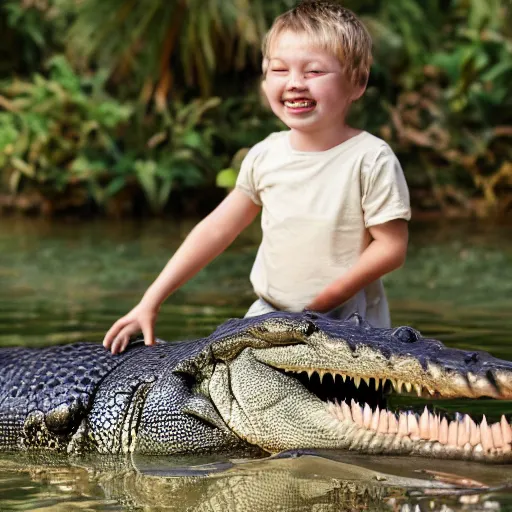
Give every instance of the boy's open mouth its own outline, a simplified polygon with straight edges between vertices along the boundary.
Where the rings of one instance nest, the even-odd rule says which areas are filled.
[[[314,108],[316,105],[316,101],[310,99],[306,99],[298,98],[300,99],[288,100],[283,100],[283,103],[286,107],[295,109],[302,108],[300,109],[306,108],[304,109]]]

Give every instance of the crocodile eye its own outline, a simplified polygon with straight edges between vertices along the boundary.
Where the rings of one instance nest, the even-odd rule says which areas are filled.
[[[399,327],[393,331],[393,335],[401,341],[405,343],[413,343],[417,341],[422,336],[419,332],[412,328],[407,326]]]

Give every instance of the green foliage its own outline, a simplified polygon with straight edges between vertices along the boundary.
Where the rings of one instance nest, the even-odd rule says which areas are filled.
[[[102,72],[90,77],[80,77],[76,75],[65,58],[61,56],[55,56],[48,62],[48,78],[36,73],[31,81],[11,80],[0,88],[0,102],[5,111],[0,113],[0,165],[3,169],[3,184],[11,193],[36,188],[46,195],[65,191],[68,186],[92,174],[98,174],[105,170],[109,155],[115,156],[115,129],[130,119],[132,108],[108,97],[103,91],[106,75]],[[85,161],[91,165],[85,166]]]
[[[75,8],[75,3],[67,0],[4,0],[0,5],[0,32],[2,36],[0,40],[0,71],[4,70],[9,72],[29,69],[33,71],[39,70],[45,58],[56,52],[62,52],[65,44],[65,37],[70,19],[74,16]],[[12,51],[14,47],[17,51]]]
[[[386,98],[385,107],[390,112],[389,121],[382,128],[385,135],[394,140],[398,150],[405,155],[403,159],[416,169],[422,169],[420,180],[426,178],[426,184],[432,188],[434,201],[446,212],[461,210],[473,215],[486,216],[504,215],[512,204],[509,192],[512,187],[512,152],[510,141],[512,134],[512,90],[509,85],[512,78],[512,38],[507,32],[507,7],[498,0],[488,2],[482,9],[482,3],[475,0],[470,2],[454,2],[454,9],[447,14],[444,26],[444,37],[424,57],[423,73],[410,76],[408,89],[400,92],[397,98]]]
[[[139,183],[142,188],[153,213],[160,214],[168,202],[173,186],[178,183],[184,187],[196,186],[202,183],[207,175],[214,172],[216,159],[212,152],[215,124],[209,113],[217,108],[220,103],[220,98],[211,98],[206,100],[197,99],[187,104],[175,102],[163,111],[157,114],[157,119],[151,124],[158,124],[160,128],[147,139],[146,146],[150,159],[137,159],[134,163],[135,172]]]
[[[151,212],[161,213],[179,188],[217,184],[226,189],[233,187],[240,163],[231,158],[283,126],[262,103],[257,86],[260,71],[259,50],[262,36],[275,16],[296,4],[295,0],[209,0],[133,1],[5,0],[0,6],[0,70],[8,70],[14,76],[0,85],[0,188],[22,196],[35,191],[47,199],[80,191],[74,203],[92,201],[101,208],[123,210],[118,204],[133,204],[143,195]],[[362,17],[373,36],[375,61],[366,95],[352,107],[351,119],[356,125],[386,138],[396,150],[406,171],[416,207],[442,209],[445,213],[487,216],[504,215],[512,210],[512,88],[512,4],[507,0],[433,0],[425,3],[417,0],[343,0],[343,4]],[[6,52],[12,46],[20,51]]]
[[[173,187],[178,183],[183,186],[197,186],[209,173],[213,175],[216,159],[212,153],[215,131],[215,121],[207,119],[209,111],[215,110],[221,101],[217,98],[195,100],[187,104],[176,102],[161,112],[150,114],[112,99],[105,92],[106,73],[102,71],[86,76],[77,75],[63,56],[55,56],[48,63],[48,78],[36,73],[31,81],[12,80],[0,87],[0,104],[4,110],[0,112],[0,165],[4,190],[14,194],[36,191],[47,201],[59,202],[74,189],[85,189],[87,193],[75,198],[74,205],[79,206],[91,199],[100,207],[104,207],[122,191],[129,188],[134,195],[139,188],[144,192],[149,208],[155,213],[160,213],[167,204]],[[132,133],[128,123],[133,123],[138,127]],[[49,210],[59,209],[59,204],[53,204]],[[126,145],[129,149],[121,152],[120,145]]]
[[[172,0],[165,2],[154,0],[143,2],[120,0],[86,0],[81,3],[76,22],[70,32],[71,45],[75,51],[88,58],[95,58],[123,77],[134,76],[140,79],[139,87],[144,84],[153,92],[161,106],[171,86],[199,88],[206,97],[213,91],[213,78],[218,71],[244,68],[249,63],[259,68],[258,55],[261,40],[271,19],[294,2],[290,0],[281,0],[270,2],[263,0]]]

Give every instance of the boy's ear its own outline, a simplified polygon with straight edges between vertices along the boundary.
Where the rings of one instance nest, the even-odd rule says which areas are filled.
[[[364,85],[356,86],[354,86],[352,96],[352,102],[354,102],[358,100],[364,93],[366,89],[367,85],[366,82]]]

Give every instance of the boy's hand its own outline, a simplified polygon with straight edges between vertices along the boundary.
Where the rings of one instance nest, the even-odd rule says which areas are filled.
[[[119,353],[124,351],[129,343],[131,334],[132,335],[142,331],[145,345],[152,345],[155,343],[154,338],[154,327],[158,311],[151,307],[148,307],[139,302],[129,313],[118,320],[114,323],[105,336],[103,341],[103,345],[106,349],[110,349],[113,354]]]
[[[395,219],[382,224],[373,226],[369,230],[372,240],[360,256],[354,266],[338,279],[324,288],[306,307],[306,309],[321,312],[326,312],[340,305],[352,297],[360,290],[367,286],[372,282],[402,265],[405,260],[408,241],[408,223],[402,219]]]

